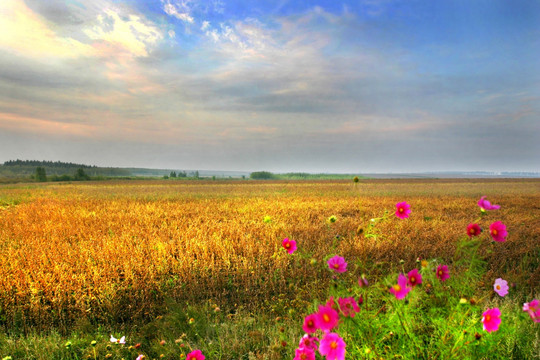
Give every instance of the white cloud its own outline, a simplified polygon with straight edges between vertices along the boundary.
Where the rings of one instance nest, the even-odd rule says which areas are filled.
[[[158,41],[163,38],[161,31],[152,24],[147,24],[141,17],[134,15],[122,16],[113,10],[108,9],[103,12],[105,13],[98,16],[97,23],[93,28],[84,30],[84,33],[90,38],[105,43],[114,49],[102,50],[106,52],[112,50],[113,52],[120,50],[128,53],[134,56],[148,56],[148,52],[151,47],[157,45]]]
[[[168,31],[168,34],[171,39],[174,39],[176,34],[174,30],[173,31],[172,29]]]
[[[203,21],[201,28],[202,31],[206,31],[210,26],[210,22],[208,21]]]
[[[187,3],[183,1],[173,4],[170,0],[166,0],[163,5],[163,9],[165,13],[178,19],[188,23],[194,23],[194,18],[190,14],[190,9]]]

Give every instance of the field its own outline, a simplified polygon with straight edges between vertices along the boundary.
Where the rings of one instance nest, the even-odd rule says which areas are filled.
[[[16,358],[39,358],[39,346],[46,347],[49,358],[100,358],[106,354],[126,358],[143,352],[149,357],[177,358],[186,352],[181,345],[206,351],[208,359],[292,358],[301,335],[303,318],[337,289],[363,294],[367,308],[370,296],[381,295],[398,274],[420,266],[420,260],[449,265],[455,288],[449,287],[442,308],[448,310],[462,298],[478,300],[470,314],[477,314],[501,301],[493,291],[493,279],[502,278],[514,285],[505,301],[518,309],[512,320],[532,338],[515,340],[514,358],[540,357],[538,324],[532,323],[520,305],[540,296],[540,180],[434,180],[288,181],[134,181],[0,185],[0,324],[7,335],[0,343],[0,355]],[[400,341],[348,347],[349,353],[388,359],[400,352]],[[144,349],[106,347],[110,333],[140,339]],[[508,240],[497,244],[489,239],[489,223],[500,220],[508,227]],[[341,255],[348,263],[348,269],[337,281],[325,263],[332,255]],[[484,230],[479,242],[467,244],[466,227],[476,221]],[[502,209],[482,215],[476,202],[484,195]],[[394,217],[395,204],[406,200],[412,211],[407,220]],[[364,273],[374,291],[371,295],[364,289],[350,290]],[[281,247],[284,238],[295,239],[299,251],[290,255]],[[422,357],[444,357],[442,344]],[[495,338],[493,344],[479,350],[478,359],[500,345]],[[420,339],[425,329],[406,331],[404,337],[416,332]],[[101,340],[94,348],[85,343],[90,338]],[[466,345],[452,349],[471,355]],[[450,340],[457,343],[457,337],[448,328]],[[482,324],[476,323],[473,333],[482,331]],[[373,308],[383,300],[372,299]],[[408,313],[410,325],[416,315]],[[64,346],[68,338],[75,345]]]

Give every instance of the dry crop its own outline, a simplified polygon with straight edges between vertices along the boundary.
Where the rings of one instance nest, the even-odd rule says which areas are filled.
[[[372,277],[387,274],[398,266],[401,259],[408,268],[419,258],[439,258],[451,264],[455,252],[456,234],[465,234],[467,225],[476,220],[469,214],[480,212],[475,203],[483,195],[503,206],[497,215],[509,228],[508,240],[499,246],[496,253],[487,248],[482,255],[488,262],[488,277],[503,276],[510,281],[521,284],[523,292],[531,292],[540,282],[539,258],[540,252],[540,182],[536,180],[370,180],[357,183],[340,181],[300,182],[135,181],[74,184],[0,185],[0,322],[5,326],[38,329],[58,328],[65,331],[83,321],[108,322],[138,321],[162,312],[165,298],[180,301],[212,301],[233,312],[235,306],[275,306],[294,307],[304,301],[308,302],[328,285],[329,274],[316,272],[310,262],[322,261],[329,252],[338,253],[355,264],[350,276],[358,276],[369,267]],[[390,212],[398,201],[407,201],[413,210],[409,219],[400,222],[382,221],[372,229],[377,237],[364,237],[371,219],[381,216],[387,208]],[[296,240],[311,257],[290,259],[281,248],[281,241],[286,237]],[[329,216],[335,216],[336,222],[328,222]]]

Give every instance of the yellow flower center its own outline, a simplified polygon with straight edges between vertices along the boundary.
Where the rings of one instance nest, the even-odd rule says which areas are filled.
[[[311,320],[309,320],[307,324],[309,326],[307,327],[311,327],[314,326],[314,322]]]
[[[290,248],[290,243],[287,242],[285,245],[285,248]]]
[[[491,320],[491,316],[490,315],[486,315],[485,317],[485,321],[489,322]]]
[[[335,349],[339,346],[338,345],[336,341],[332,341],[330,345],[331,349]]]
[[[339,268],[339,264],[337,263],[335,263],[334,266],[335,269],[338,269]]]
[[[496,285],[496,289],[498,290],[502,290],[501,289],[500,285]]]
[[[330,320],[330,318],[328,314],[323,314],[323,319],[325,322],[329,322]]]
[[[439,270],[438,274],[441,278],[443,275],[443,271],[441,270]]]
[[[401,286],[397,284],[393,286],[393,289],[398,292],[401,290]]]
[[[495,228],[493,231],[492,229],[492,234],[495,235],[499,234],[498,233],[498,232]]]
[[[399,208],[399,212],[402,213],[404,210],[404,208]]]
[[[410,280],[411,283],[415,283],[416,280],[415,277],[411,277]]]

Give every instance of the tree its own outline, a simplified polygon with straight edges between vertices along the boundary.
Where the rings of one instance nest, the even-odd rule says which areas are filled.
[[[85,172],[82,168],[78,168],[74,176],[74,180],[79,181],[85,180],[89,180],[90,178]]]
[[[177,176],[176,172],[174,171],[173,170],[170,174],[170,178],[176,178]]]
[[[270,173],[272,172],[264,171],[260,171],[256,172],[252,172],[250,175],[250,178],[258,180],[264,180],[271,179],[275,178],[274,174]]]
[[[37,181],[42,182],[46,182],[47,180],[47,178],[45,168],[44,168],[40,166],[36,168],[36,170],[35,177]]]

